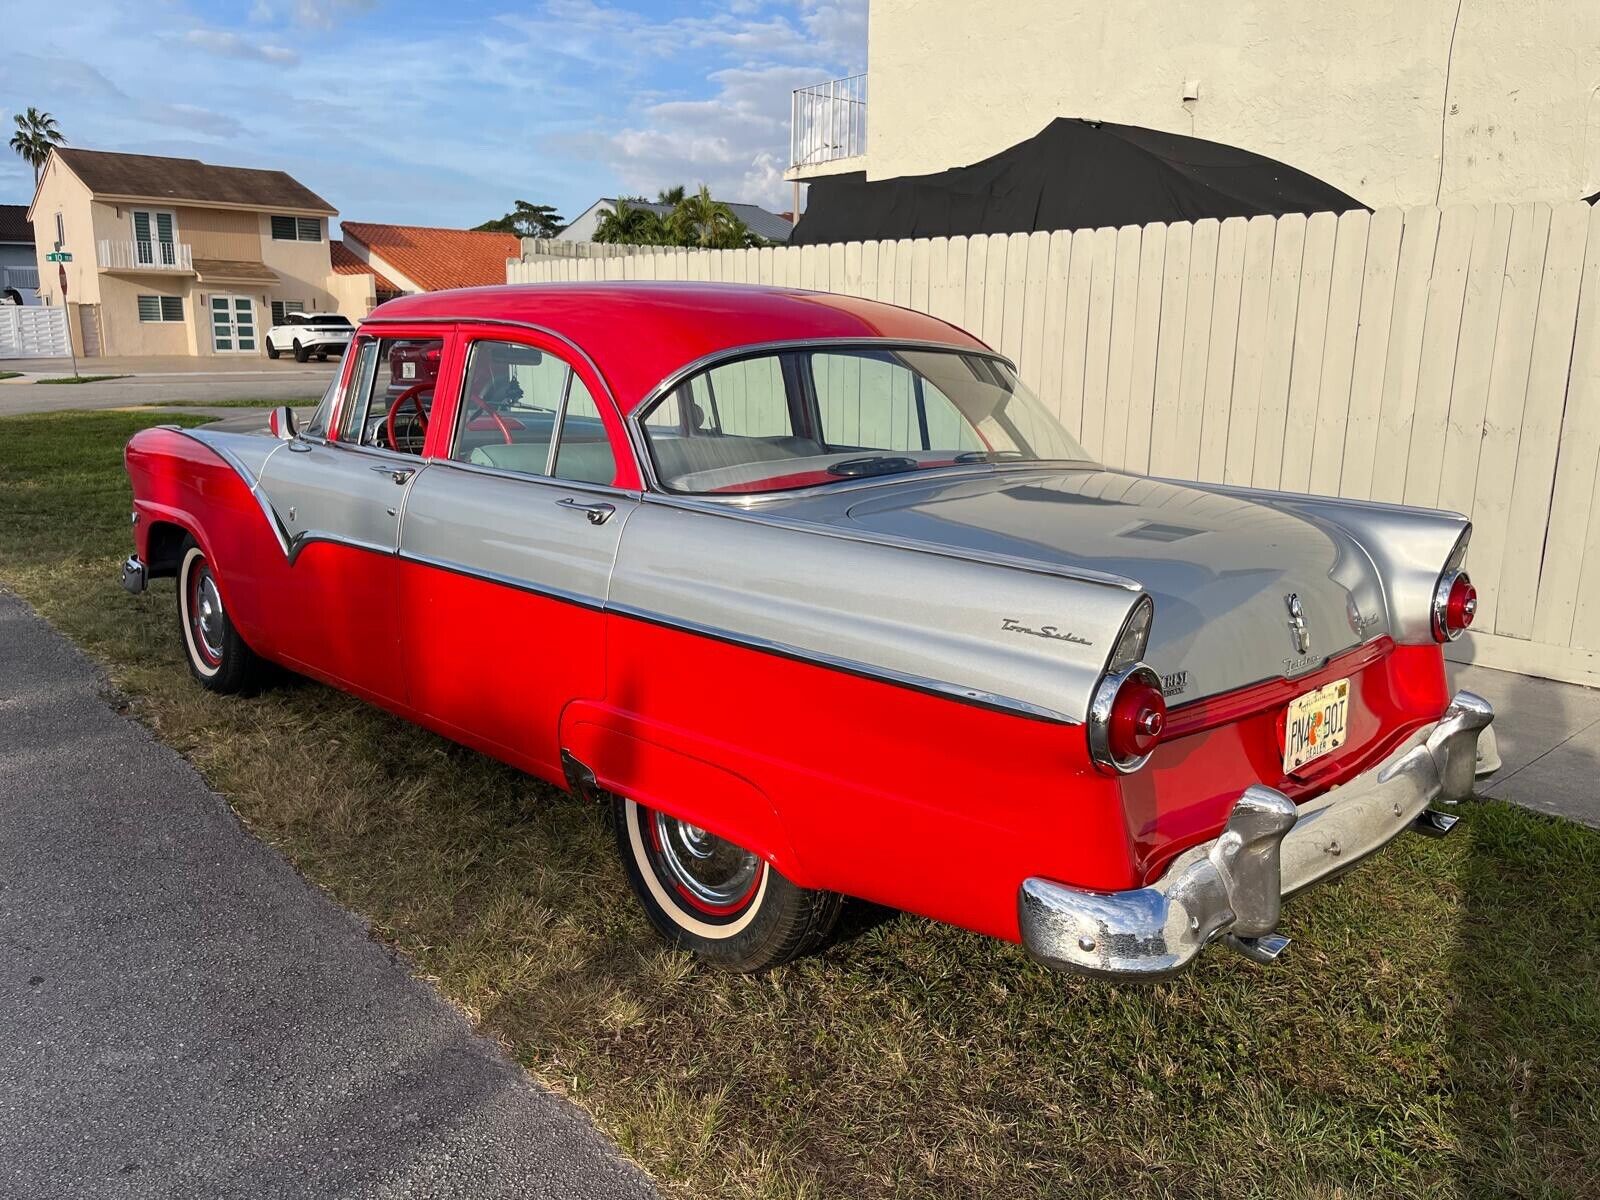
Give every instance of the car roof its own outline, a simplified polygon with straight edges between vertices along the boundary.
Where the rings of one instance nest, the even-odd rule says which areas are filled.
[[[961,349],[988,349],[979,339],[938,318],[873,300],[796,289],[708,282],[620,281],[495,286],[402,296],[378,306],[365,321],[444,320],[520,322],[540,326],[572,341],[590,356],[625,411],[630,410],[668,376],[706,356],[776,342],[803,340],[893,340],[935,343]]]

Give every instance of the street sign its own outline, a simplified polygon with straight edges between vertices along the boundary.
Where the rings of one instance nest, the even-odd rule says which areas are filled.
[[[57,252],[51,252],[46,255],[46,260],[51,262],[64,263],[73,261],[73,255],[69,252],[59,251]]]
[[[58,266],[59,280],[63,299],[65,299],[68,292],[67,275],[65,271],[64,265]]]

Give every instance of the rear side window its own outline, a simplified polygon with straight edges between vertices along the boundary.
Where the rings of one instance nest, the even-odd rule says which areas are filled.
[[[523,344],[479,339],[469,349],[451,454],[453,460],[525,474],[610,485],[615,475],[615,461],[598,406],[570,365],[555,355]]]

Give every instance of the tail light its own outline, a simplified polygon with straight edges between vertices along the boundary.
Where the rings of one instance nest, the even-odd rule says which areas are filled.
[[[1153,616],[1153,601],[1145,595],[1130,613],[1111,655],[1106,672],[1097,686],[1089,708],[1088,732],[1090,753],[1097,765],[1108,772],[1129,773],[1142,767],[1161,740],[1166,724],[1166,707],[1159,676],[1141,661],[1149,637]]]
[[[1448,570],[1441,576],[1436,589],[1433,608],[1433,633],[1436,641],[1443,643],[1455,640],[1471,626],[1477,609],[1477,593],[1467,573],[1459,570]]]

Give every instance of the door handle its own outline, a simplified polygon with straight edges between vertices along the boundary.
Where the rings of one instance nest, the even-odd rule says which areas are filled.
[[[371,466],[369,470],[389,475],[393,482],[398,485],[404,485],[415,473],[416,468],[404,467],[397,468],[379,464]]]
[[[616,510],[614,505],[602,502],[594,503],[584,503],[572,498],[568,497],[555,501],[558,505],[576,512],[582,512],[590,523],[597,526],[605,523]]]

